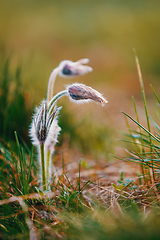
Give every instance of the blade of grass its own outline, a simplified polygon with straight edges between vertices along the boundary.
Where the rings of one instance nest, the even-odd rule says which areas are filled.
[[[64,177],[65,176],[70,186],[75,193],[76,191],[73,186],[69,180],[69,179],[65,173]]]
[[[29,185],[30,178],[31,174],[31,170],[33,158],[33,148],[34,148],[32,144],[30,159],[29,167],[27,181],[27,185]]]
[[[134,97],[132,95],[132,98],[134,109],[136,115],[137,121],[139,124],[139,119],[136,105]],[[144,183],[145,182],[144,171],[144,167],[142,164],[141,167]],[[143,139],[141,133],[141,127],[139,126],[138,125],[139,129],[139,130],[141,138],[141,142],[143,143]],[[142,152],[145,153],[144,147],[145,146],[141,145]]]
[[[151,132],[151,130],[150,125],[148,112],[146,100],[144,87],[142,75],[139,62],[138,57],[135,50],[134,49],[135,54],[135,58],[137,67],[138,75],[140,83],[142,95],[143,102],[145,110],[146,117],[148,129],[149,132]],[[150,147],[152,153],[152,140],[150,137]],[[152,167],[153,175],[153,180],[154,178],[154,171]],[[151,157],[151,162],[152,160],[152,155]]]
[[[24,175],[23,163],[21,150],[18,138],[16,131],[14,132],[15,134],[16,142],[17,144],[19,157],[20,165],[21,172],[22,178],[22,182],[21,180],[19,181],[23,184],[21,184],[22,188],[22,193],[24,189],[25,184],[24,181],[23,173]]]
[[[133,134],[132,137],[136,139],[139,139],[140,141],[141,137],[143,141],[147,141],[148,137],[149,139],[148,133],[147,135],[141,132],[141,133],[138,131],[132,129]],[[152,140],[155,141],[155,138],[154,140],[152,136]],[[156,135],[158,136],[157,132]],[[156,127],[155,124],[154,126]]]
[[[139,119],[136,105],[134,97],[132,97],[134,108],[137,120],[138,124],[139,123]],[[143,142],[142,134],[140,125],[139,128],[139,130],[142,142]],[[142,147],[142,152],[145,152],[144,147]]]
[[[81,163],[81,158],[79,161],[79,179],[78,183],[79,189],[79,193],[81,190],[80,181],[81,181],[80,177],[80,173]]]
[[[133,144],[133,143],[133,142],[128,140],[120,139],[120,141],[121,141]],[[157,148],[159,151],[159,147],[153,145],[153,149],[156,151]],[[149,148],[148,147],[148,145],[142,144],[141,145],[141,146]],[[134,143],[135,145],[140,145],[140,143]],[[151,154],[153,154],[153,152],[149,152]],[[146,153],[148,154],[148,152]],[[140,154],[142,154],[141,152]],[[144,154],[146,154],[145,152]]]
[[[25,158],[23,149],[21,149],[22,160],[23,172],[21,172],[22,177],[24,185],[23,188],[23,194],[27,194],[27,184],[26,169],[26,158]]]
[[[159,132],[160,130],[160,128],[158,124],[149,116],[150,120],[154,126]]]
[[[125,118],[126,125],[128,129],[129,133],[132,138],[134,143],[135,143],[135,140],[132,136],[132,131],[129,125],[129,124],[128,120],[126,116],[124,116]]]
[[[120,160],[125,161],[129,162],[127,161],[131,162],[144,165],[144,166],[149,167],[150,167],[150,165],[141,161],[141,159],[137,159],[126,156],[122,157],[118,157],[112,154],[113,157]]]
[[[150,83],[150,87],[151,87],[154,94],[156,98],[160,105],[160,100],[157,95],[151,84]]]
[[[157,141],[160,143],[160,140],[149,131],[139,123],[127,114],[123,112],[122,113],[132,120],[134,122],[139,126],[146,132],[151,136]]]

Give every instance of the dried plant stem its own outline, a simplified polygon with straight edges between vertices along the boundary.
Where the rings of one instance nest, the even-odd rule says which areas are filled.
[[[40,146],[40,150],[41,164],[42,179],[43,191],[47,190],[46,189],[46,177],[45,168],[44,153],[44,146],[42,143]]]

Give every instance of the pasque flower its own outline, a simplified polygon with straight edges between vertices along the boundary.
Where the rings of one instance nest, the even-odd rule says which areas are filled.
[[[47,184],[48,184],[52,173],[51,168],[51,157],[54,151],[54,147],[57,141],[57,139],[61,129],[58,125],[57,115],[58,115],[60,108],[56,108],[54,104],[49,110],[48,108],[48,104],[46,100],[43,100],[40,106],[40,107],[37,108],[33,117],[30,129],[30,136],[32,140],[32,143],[37,147],[39,155],[39,159],[40,171],[40,175],[42,179],[43,190],[49,189],[48,188]]]
[[[71,101],[78,103],[92,101],[99,103],[103,106],[107,101],[103,96],[103,95],[94,89],[90,87],[80,83],[76,83],[66,86],[66,89],[60,92],[53,96],[53,89],[56,76],[59,75],[63,77],[70,77],[85,74],[92,71],[92,68],[82,64],[86,64],[90,61],[86,59],[81,59],[76,62],[68,61],[70,60],[65,60],[60,63],[58,67],[53,70],[50,76],[48,84],[47,99],[42,101],[40,107],[36,108],[32,121],[30,129],[30,134],[33,144],[37,147],[39,155],[39,161],[41,174],[41,178],[43,187],[43,191],[50,189],[49,184],[51,179],[52,171],[51,164],[52,160],[52,156],[57,139],[61,129],[58,125],[57,115],[62,107],[57,108],[56,104],[59,99],[64,96],[68,96]]]

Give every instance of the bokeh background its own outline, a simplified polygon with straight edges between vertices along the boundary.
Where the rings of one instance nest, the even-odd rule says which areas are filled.
[[[95,159],[110,159],[110,153],[116,154],[121,151],[116,139],[123,138],[120,133],[126,130],[125,120],[121,110],[135,117],[131,96],[135,97],[140,119],[146,125],[140,88],[133,49],[134,47],[138,55],[143,75],[149,112],[153,118],[157,118],[156,112],[158,107],[150,87],[150,82],[159,96],[160,92],[159,80],[160,76],[160,1],[154,0],[150,1],[142,0],[97,0],[66,0],[8,0],[4,1],[0,0],[0,7],[0,120],[0,138],[11,143],[15,137],[13,133],[15,129],[23,141],[30,146],[30,141],[28,137],[28,129],[34,107],[40,103],[42,99],[46,97],[47,84],[51,72],[62,60],[67,59],[75,61],[81,58],[89,58],[93,72],[83,76],[72,79],[63,79],[58,76],[54,92],[64,89],[64,85],[75,81],[83,83],[92,87],[103,93],[109,102],[104,108],[94,103],[79,105],[71,104],[68,99],[64,99],[58,103],[63,106],[59,120],[62,128],[62,133],[59,140],[59,146],[76,149],[86,156],[91,156]]]

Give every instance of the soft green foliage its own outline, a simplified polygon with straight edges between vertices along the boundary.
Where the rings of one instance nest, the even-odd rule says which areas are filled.
[[[23,152],[24,151],[22,147],[21,148],[19,142],[17,134],[15,131],[15,135],[18,151],[19,159],[20,169],[17,168],[18,164],[17,163],[15,164],[16,168],[16,173],[18,177],[20,186],[21,187],[21,191],[23,195],[28,194],[30,191],[30,187],[29,183],[31,179],[31,171],[33,159],[33,146],[32,148],[30,157],[29,166],[27,166],[27,162],[25,156]],[[15,182],[16,184],[16,181]]]
[[[30,183],[33,179],[33,174],[32,176],[31,174],[31,170],[32,168],[32,175],[33,173],[34,172],[36,168],[36,164],[33,160],[33,148],[30,153],[30,157],[29,158],[28,154],[24,148],[19,145],[19,141],[16,133],[15,133],[17,145],[17,153],[9,147],[4,143],[0,143],[0,153],[2,157],[0,161],[1,171],[0,177],[0,181],[3,182],[3,187],[6,191],[3,191],[3,198],[7,198],[7,194],[12,193],[18,196],[19,195],[24,195],[29,193],[33,191],[33,189]]]
[[[31,109],[27,106],[22,88],[21,68],[20,66],[16,68],[14,73],[11,72],[10,67],[10,58],[6,58],[8,59],[4,59],[4,61],[0,66],[0,118],[1,122],[0,127],[0,135],[4,140],[9,141],[13,141],[14,139],[14,130],[15,132],[16,130],[23,140],[28,140],[28,134],[27,129],[29,125],[29,118],[31,114]]]
[[[24,196],[32,192],[36,192],[32,182],[34,178],[34,174],[37,169],[35,161],[35,156],[33,162],[33,148],[30,153],[24,147],[20,146],[17,134],[15,133],[17,149],[16,153],[10,146],[8,146],[3,142],[0,143],[0,177],[1,187],[1,191],[0,202],[5,199],[12,197]],[[8,204],[3,204],[0,208],[0,237],[3,239],[15,239],[16,236],[21,239],[28,239],[29,235],[27,223],[25,219],[25,212],[21,210],[21,205],[16,202]],[[26,200],[27,205],[29,202],[29,200]]]
[[[145,218],[145,215],[140,213],[137,208],[137,206],[133,203],[128,210],[128,212],[121,215],[117,216],[111,213],[106,213],[102,210],[98,210],[93,214],[88,213],[82,214],[82,217],[80,218],[74,215],[70,215],[66,214],[65,219],[68,224],[66,231],[67,235],[66,239],[70,240],[71,239],[100,240],[122,240],[135,239],[142,240],[140,239],[149,240],[159,239],[160,232],[159,227],[160,219],[160,215],[155,213],[148,218]]]

